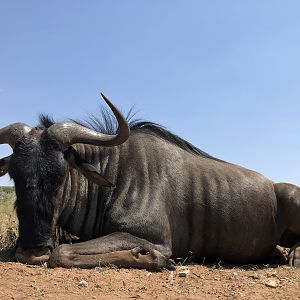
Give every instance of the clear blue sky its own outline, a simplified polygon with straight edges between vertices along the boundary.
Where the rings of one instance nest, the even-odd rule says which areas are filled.
[[[210,154],[261,172],[273,180],[290,182],[300,185],[300,116],[300,1],[257,0],[247,1],[156,0],[58,1],[12,1],[1,1],[0,12],[0,98],[1,108],[0,127],[19,121],[35,126],[39,112],[49,113],[59,121],[69,117],[82,118],[98,110],[100,101],[99,92],[103,91],[116,105],[126,112],[134,104],[139,117],[160,123]],[[0,157],[7,155],[12,151],[8,146],[0,145]],[[12,184],[6,176],[0,179],[0,185]]]

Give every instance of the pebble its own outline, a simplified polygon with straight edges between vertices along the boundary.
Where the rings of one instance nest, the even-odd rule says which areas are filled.
[[[264,284],[268,287],[272,288],[276,288],[277,286],[277,284],[275,280],[270,280],[268,281]]]
[[[238,275],[236,272],[233,272],[229,277],[229,279],[233,280],[237,279]]]
[[[184,266],[181,266],[178,270],[178,276],[181,277],[186,277],[189,273],[190,272],[188,267]]]
[[[275,271],[267,273],[267,277],[277,277],[277,273],[278,272]]]
[[[170,284],[172,285],[174,282],[174,271],[171,271],[167,280],[169,283]]]
[[[251,278],[255,279],[259,279],[262,277],[256,273],[255,273],[249,277],[251,277]]]
[[[283,281],[289,280],[288,279],[288,277],[283,277],[278,280]]]
[[[78,286],[81,287],[88,287],[88,282],[83,280],[79,282]]]
[[[97,272],[102,272],[105,270],[101,267],[96,267],[93,269]]]

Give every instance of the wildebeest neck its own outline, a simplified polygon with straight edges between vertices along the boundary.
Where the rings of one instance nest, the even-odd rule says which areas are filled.
[[[102,224],[106,206],[115,188],[101,187],[89,181],[76,169],[70,169],[67,180],[63,191],[59,210],[58,211],[58,225],[73,235],[80,237],[81,240],[87,240],[102,234]],[[111,148],[94,146],[81,144],[76,144],[75,148],[82,158],[95,167],[101,175],[111,182],[116,183],[118,160],[121,146]]]

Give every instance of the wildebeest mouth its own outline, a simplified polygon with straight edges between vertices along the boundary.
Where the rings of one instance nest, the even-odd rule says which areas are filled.
[[[24,249],[20,247],[19,246],[16,250],[15,256],[15,260],[22,263],[34,265],[38,265],[48,261],[50,257],[51,253],[51,251],[48,247]]]

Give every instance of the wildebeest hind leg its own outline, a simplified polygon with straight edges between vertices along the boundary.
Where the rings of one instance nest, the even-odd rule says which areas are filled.
[[[289,264],[296,267],[300,267],[300,242],[299,242],[291,248],[288,256],[289,258]]]
[[[49,267],[57,267],[57,266],[69,268],[73,267],[84,268],[92,268],[98,266],[104,266],[113,265],[127,268],[132,267],[153,270],[160,270],[163,268],[172,269],[173,265],[169,260],[168,252],[163,246],[155,245],[145,240],[138,238],[127,233],[114,233],[103,237],[80,243],[74,244],[64,244],[59,246],[55,249],[50,257],[49,262]]]
[[[296,267],[300,267],[300,188],[294,185],[282,183],[274,185],[276,194],[278,201],[278,224],[284,227],[285,226],[287,227],[284,232],[279,243],[280,246],[290,247],[290,251],[288,256],[289,264]]]

